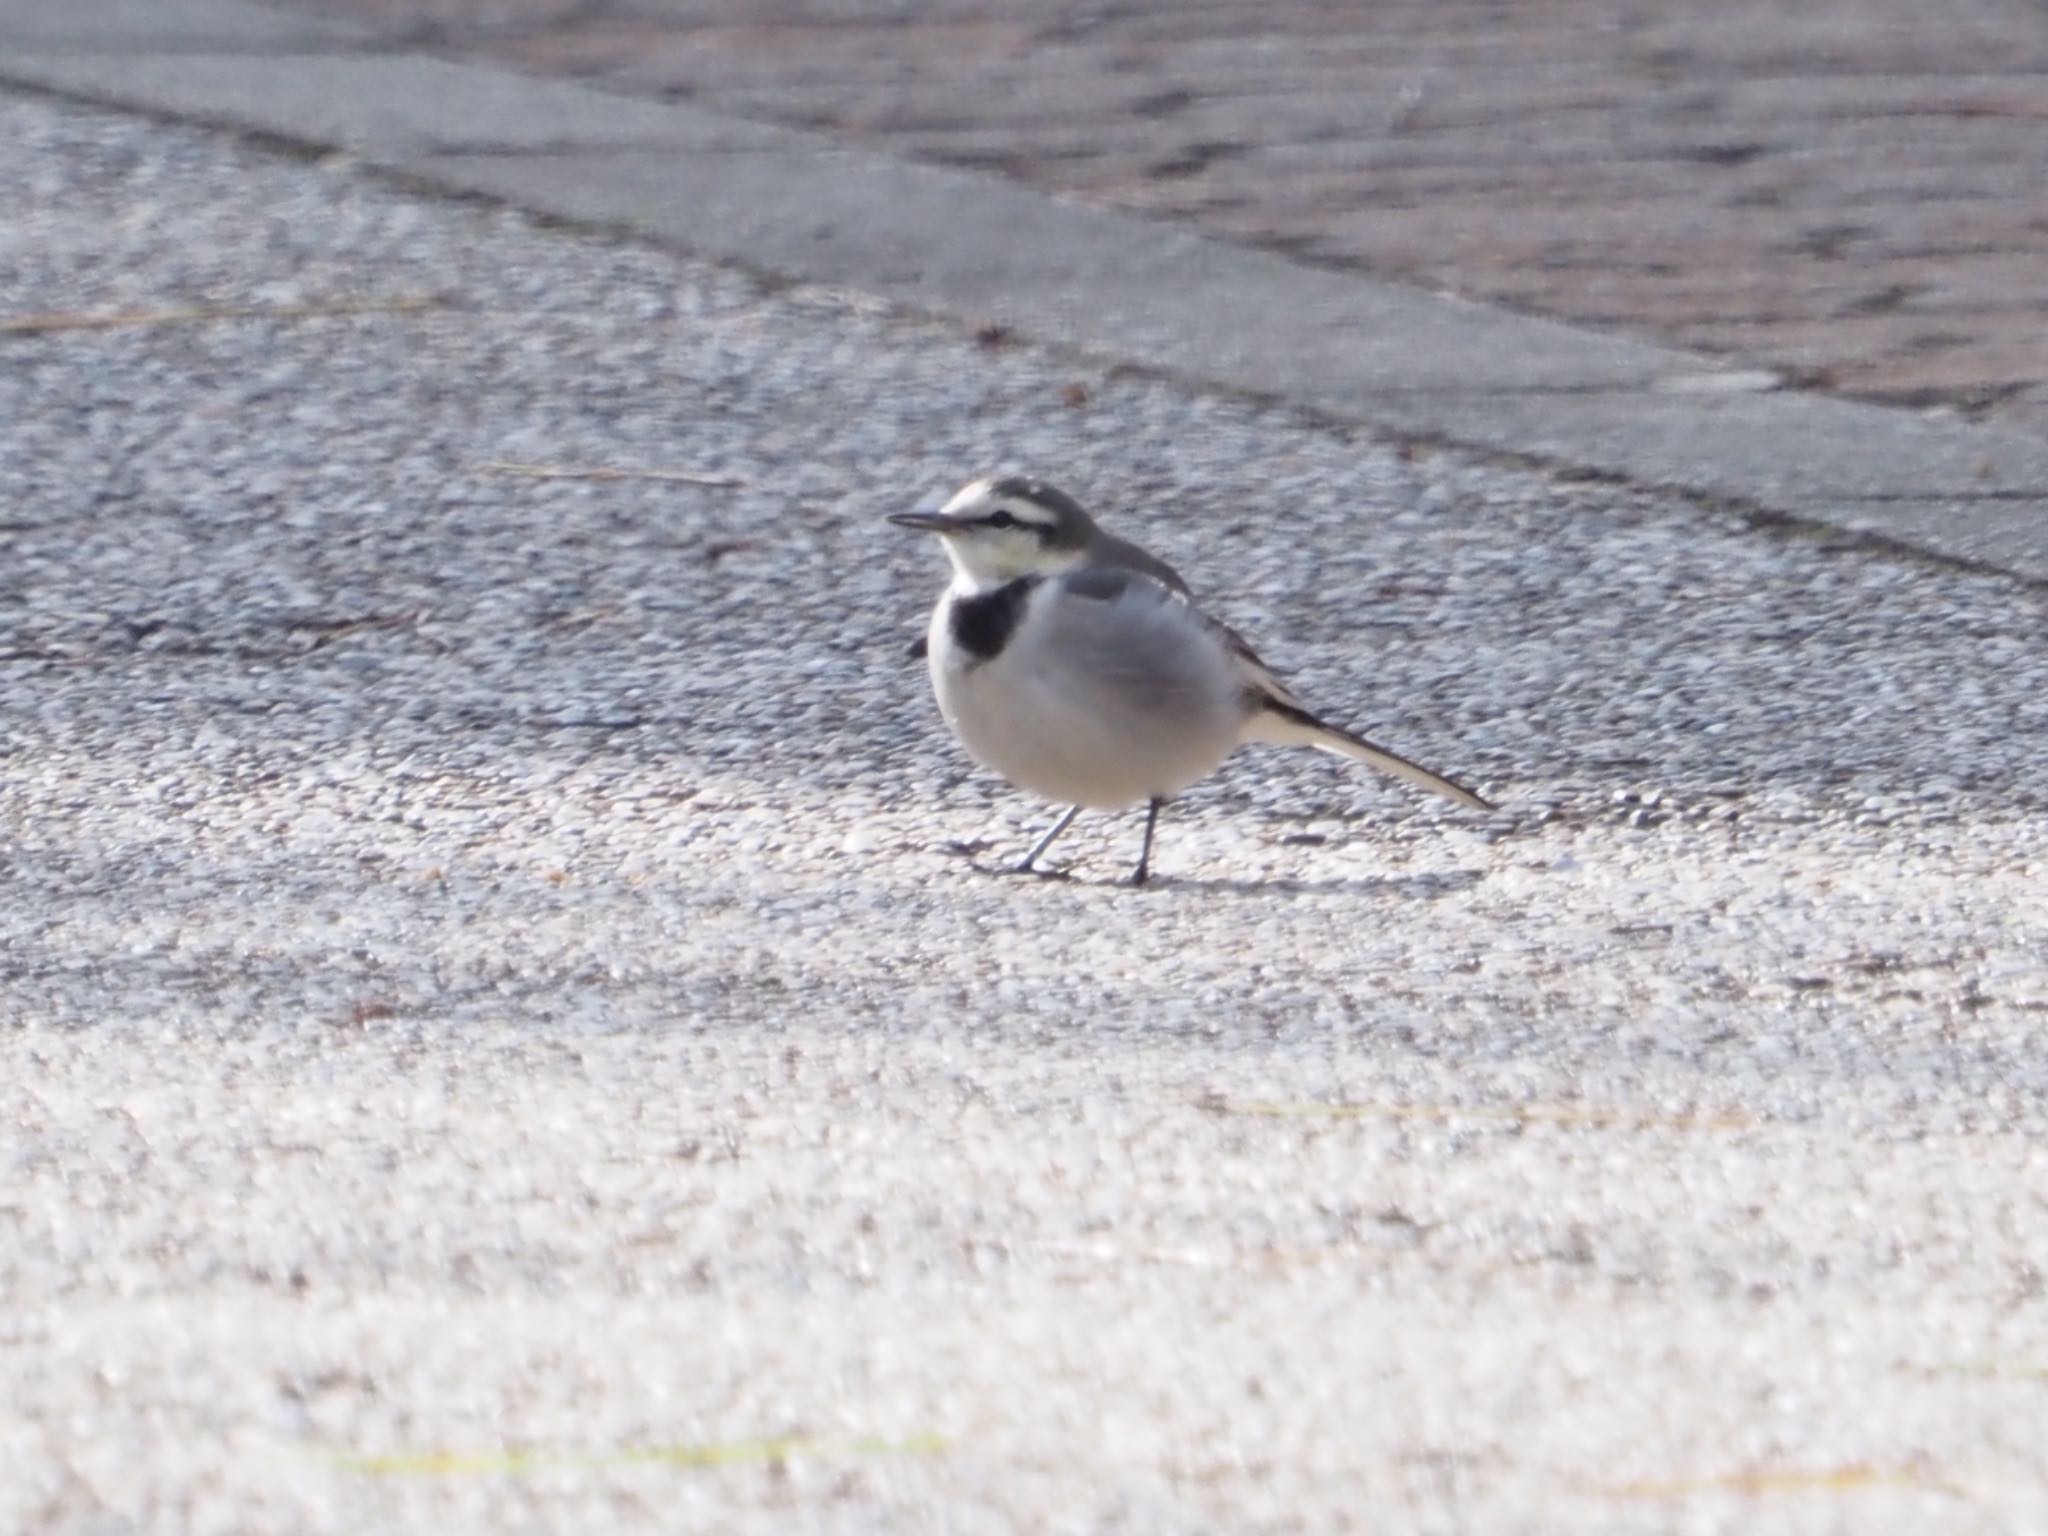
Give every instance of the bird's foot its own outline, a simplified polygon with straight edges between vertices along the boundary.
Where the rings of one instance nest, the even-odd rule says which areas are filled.
[[[1016,864],[1005,866],[994,872],[1016,876],[1027,876],[1045,880],[1070,881],[1074,878],[1066,869],[1044,867],[1030,861],[1024,861]]]
[[[964,859],[976,872],[1001,877],[1027,876],[1049,881],[1070,882],[1076,877],[1064,868],[1048,867],[1029,860],[1013,863],[999,864],[985,863],[978,857],[997,845],[990,841],[974,839],[952,839],[940,845],[946,853]]]

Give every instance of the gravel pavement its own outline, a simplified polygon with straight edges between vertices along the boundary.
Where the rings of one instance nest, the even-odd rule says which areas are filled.
[[[1834,541],[1762,531],[1673,499],[1397,445],[894,315],[852,295],[784,289],[186,129],[0,97],[0,574],[0,1513],[5,1531],[2035,1531],[2048,1529],[2048,960],[2048,628],[2039,589]],[[1163,819],[1153,889],[1122,889],[1140,819],[1085,817],[1062,844],[1070,881],[994,877],[1048,815],[963,759],[904,652],[941,580],[938,552],[880,521],[995,466],[1045,473],[1169,556],[1315,703],[1500,800],[1495,818],[1464,816],[1315,755],[1247,751]]]

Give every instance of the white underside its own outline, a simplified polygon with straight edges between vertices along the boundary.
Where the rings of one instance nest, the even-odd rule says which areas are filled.
[[[949,643],[947,601],[935,611],[928,643],[933,683],[942,712],[972,756],[1017,786],[1063,804],[1113,810],[1176,793],[1212,772],[1239,742],[1247,715],[1238,668],[1219,639],[1183,605],[1148,602],[1110,605],[1061,596],[1057,583],[1036,590],[1008,646],[991,660],[975,663]]]

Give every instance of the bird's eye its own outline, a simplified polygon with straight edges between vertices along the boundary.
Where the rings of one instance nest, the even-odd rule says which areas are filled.
[[[1016,526],[1017,520],[1014,515],[1007,510],[999,509],[987,515],[985,522],[990,528],[1004,529]]]

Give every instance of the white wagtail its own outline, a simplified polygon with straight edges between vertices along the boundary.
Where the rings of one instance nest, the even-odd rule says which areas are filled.
[[[1237,633],[1198,610],[1172,567],[1135,545],[1102,532],[1077,502],[1040,480],[1004,476],[972,482],[937,511],[894,514],[891,523],[941,535],[955,574],[932,614],[927,637],[929,670],[941,712],[973,757],[1012,783],[1069,807],[1017,867],[1028,872],[1083,808],[1116,809],[1147,803],[1144,843],[1131,882],[1145,882],[1158,811],[1165,799],[1208,775],[1240,744],[1257,741],[1316,747],[1360,762],[1473,809],[1492,808],[1469,789],[1314,716]]]

